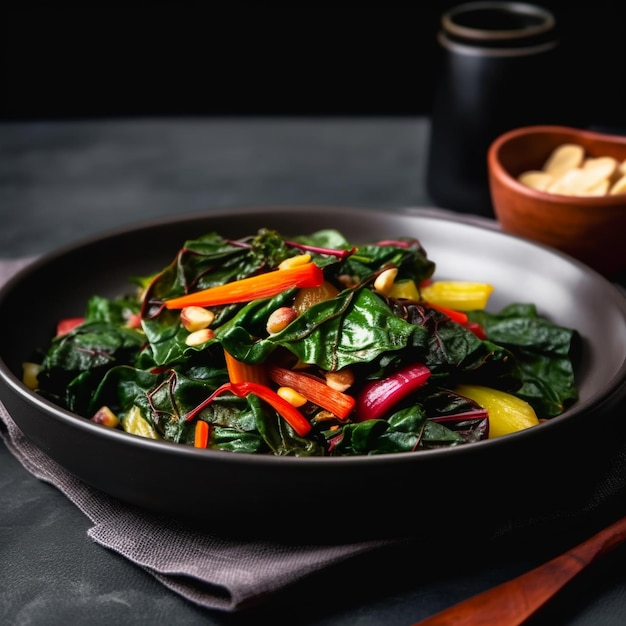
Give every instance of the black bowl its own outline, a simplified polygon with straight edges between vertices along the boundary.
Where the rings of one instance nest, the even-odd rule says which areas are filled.
[[[3,327],[0,342],[0,398],[24,434],[56,462],[93,487],[142,509],[192,520],[215,532],[284,538],[292,536],[304,541],[422,534],[437,531],[468,533],[491,528],[509,518],[542,513],[556,506],[564,506],[594,485],[622,440],[616,435],[622,422],[617,413],[626,396],[626,301],[619,289],[594,271],[564,255],[532,242],[463,220],[413,210],[388,212],[334,207],[261,207],[229,210],[142,224],[90,239],[39,259],[11,279],[0,292],[0,317]],[[264,226],[292,235],[334,226],[356,243],[407,235],[418,237],[437,266],[436,277],[490,282],[496,287],[488,308],[497,310],[509,302],[535,302],[540,313],[561,325],[578,329],[584,340],[582,359],[576,375],[581,399],[565,413],[531,429],[500,438],[448,449],[403,454],[332,458],[283,458],[212,451],[138,437],[98,425],[49,403],[21,383],[21,365],[33,349],[47,345],[58,318],[81,315],[88,297],[95,294],[114,296],[127,289],[129,276],[147,274],[168,265],[184,241],[213,230],[232,237],[249,234]]]

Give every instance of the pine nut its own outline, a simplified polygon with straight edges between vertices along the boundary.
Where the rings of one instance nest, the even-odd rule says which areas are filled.
[[[185,340],[186,345],[191,346],[197,346],[207,342],[214,338],[215,334],[212,329],[205,328],[193,332],[189,334]]]
[[[388,269],[381,272],[375,280],[374,285],[375,290],[384,295],[388,295],[391,291],[393,287],[396,277],[398,273],[398,268],[393,267]]]
[[[266,324],[266,329],[269,334],[274,334],[279,332],[295,319],[298,315],[295,309],[290,307],[280,307],[271,313]]]
[[[211,325],[215,318],[215,314],[209,310],[199,306],[189,306],[182,309],[180,315],[181,323],[188,331],[192,332],[204,329]]]
[[[325,376],[327,385],[331,388],[341,392],[346,391],[354,383],[355,377],[353,371],[347,368],[339,371],[327,372]]]
[[[293,406],[298,407],[303,406],[307,402],[306,398],[292,388],[290,387],[278,387],[277,394],[282,398],[288,402]]]

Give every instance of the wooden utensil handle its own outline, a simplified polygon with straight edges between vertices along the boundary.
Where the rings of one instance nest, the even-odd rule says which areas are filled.
[[[519,626],[541,607],[579,573],[592,563],[607,554],[626,541],[626,517],[623,517],[573,548],[528,572],[504,583],[474,596],[413,625],[414,626],[473,626],[480,623],[492,623],[501,626]]]

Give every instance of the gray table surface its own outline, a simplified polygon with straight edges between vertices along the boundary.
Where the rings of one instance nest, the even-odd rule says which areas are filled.
[[[0,259],[37,255],[107,230],[148,219],[240,206],[279,204],[326,204],[391,210],[407,206],[433,206],[424,187],[429,123],[424,118],[278,119],[143,119],[0,123]],[[469,596],[523,572],[590,534],[592,527],[581,527],[565,537],[533,540],[526,550],[485,555],[469,562],[443,563],[433,571],[423,571],[417,562],[412,570],[394,573],[393,564],[370,561],[363,570],[345,565],[316,577],[254,611],[233,615],[201,609],[170,592],[144,571],[94,543],[85,535],[90,521],[57,490],[29,475],[4,447],[0,445],[0,623],[14,625],[83,624],[193,624],[224,625],[270,623],[313,625],[406,626]],[[626,551],[619,550],[566,590],[532,623],[606,626],[626,624]]]
[[[228,207],[275,204],[325,204],[385,208],[430,205],[424,182],[428,126],[424,119],[260,119],[251,118],[191,119],[171,121],[147,119],[131,120],[1,124],[0,129],[0,258],[42,253],[86,235],[141,220]]]

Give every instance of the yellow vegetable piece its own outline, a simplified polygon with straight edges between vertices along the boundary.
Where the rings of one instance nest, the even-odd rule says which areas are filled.
[[[38,380],[38,375],[42,368],[39,364],[31,362],[25,362],[22,364],[23,372],[22,381],[29,389],[33,390],[37,390],[39,385]]]
[[[293,307],[298,314],[302,314],[312,306],[320,302],[334,298],[340,291],[326,280],[319,287],[304,287],[299,289],[294,300]]]
[[[159,439],[161,438],[154,428],[150,424],[142,415],[139,407],[133,406],[124,417],[121,422],[123,430],[129,433],[151,439]]]
[[[291,257],[284,260],[278,265],[278,269],[284,270],[304,265],[311,261],[311,255],[307,253],[306,254],[302,254]]]
[[[103,405],[95,412],[91,419],[94,423],[100,424],[106,426],[110,428],[116,428],[120,425],[120,420],[116,414],[107,406]]]
[[[489,439],[494,438],[520,431],[539,424],[539,420],[532,406],[525,401],[509,393],[487,387],[475,385],[460,385],[454,390],[459,394],[473,400],[483,408],[487,410],[489,415]]]
[[[492,285],[485,283],[462,281],[433,281],[435,282],[420,288],[422,299],[434,305],[464,311],[481,310],[486,307],[490,296],[494,289]]]
[[[419,300],[420,298],[419,292],[413,280],[411,279],[400,279],[402,280],[395,281],[389,294],[388,295],[393,298],[402,299]]]

